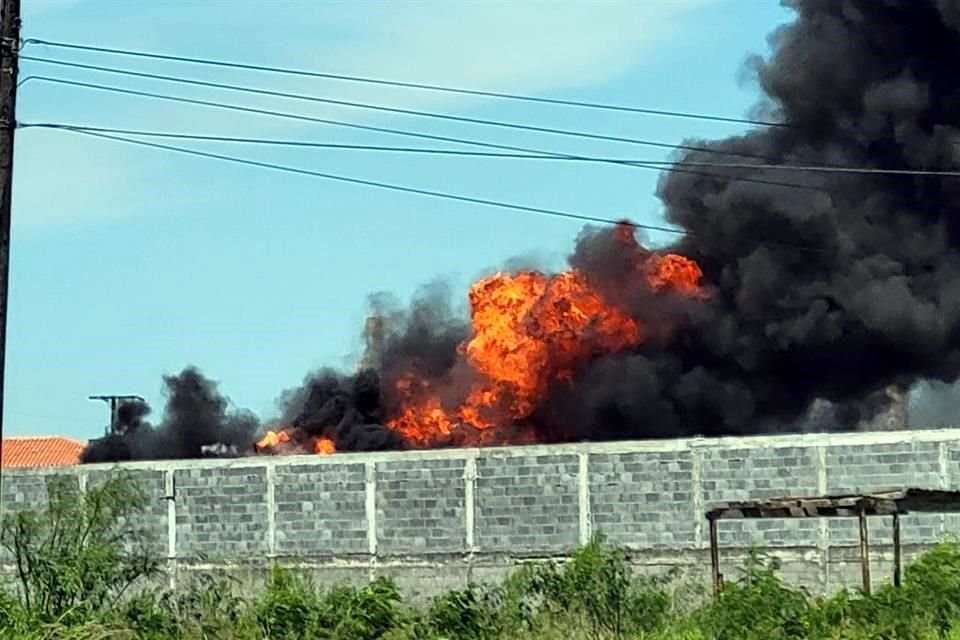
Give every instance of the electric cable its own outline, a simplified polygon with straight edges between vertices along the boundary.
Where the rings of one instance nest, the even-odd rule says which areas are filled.
[[[238,157],[134,139],[116,135],[89,131],[62,129],[78,134],[209,159],[213,159],[243,165],[381,189],[518,211],[535,214],[581,221],[615,225],[625,225],[633,228],[691,237],[697,235],[687,230],[657,225],[638,223],[623,219],[614,219],[549,208],[526,205],[413,187],[385,182],[339,175],[269,162],[265,162]],[[805,252],[822,253],[820,249],[792,244],[769,241],[762,241],[757,244],[783,247]]]
[[[385,127],[355,123],[219,102],[154,93],[95,83],[89,83],[45,76],[33,76],[34,80],[148,98],[210,107],[255,114],[375,132],[474,146],[529,153],[541,153],[558,157],[579,158],[590,158],[590,156],[551,152],[533,148],[500,144]],[[748,177],[736,177],[737,180],[761,184],[819,191],[828,190],[817,186]],[[607,163],[629,167],[662,170],[661,166],[630,162],[621,162],[612,160]],[[676,168],[675,172],[686,173],[714,178],[727,179],[732,177],[712,173]]]
[[[511,153],[472,151],[449,149],[330,143],[300,140],[257,138],[184,133],[57,123],[39,123],[17,122],[18,128],[41,128],[118,134],[145,137],[234,143],[258,145],[365,151],[488,158],[594,162],[624,164],[733,169],[744,169],[799,172],[873,174],[939,177],[960,177],[960,170],[891,169],[868,167],[853,167],[834,165],[790,165],[713,162],[701,162],[647,159],[554,155],[547,153]]]
[[[184,56],[78,44],[31,38],[23,41],[22,48],[33,44],[52,47],[142,58],[248,70],[298,76],[413,89],[519,101],[658,116],[761,126],[791,128],[787,123],[755,119],[692,113],[682,111],[645,108],[631,106],[490,91],[414,82],[408,82],[351,75],[322,72]]]
[[[275,97],[377,111],[381,112],[444,120],[484,126],[489,126],[595,140],[661,148],[685,150],[706,153],[765,159],[760,155],[719,150],[693,145],[677,144],[581,131],[510,122],[387,106],[362,102],[341,100],[309,95],[215,82],[101,66],[21,55],[20,59],[46,64],[140,78]]]

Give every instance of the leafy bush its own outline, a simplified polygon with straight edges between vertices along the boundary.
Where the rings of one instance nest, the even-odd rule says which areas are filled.
[[[599,638],[610,636],[621,639],[624,635],[650,631],[661,625],[669,613],[671,600],[664,586],[666,582],[651,578],[641,580],[633,579],[625,552],[621,549],[605,546],[602,537],[596,536],[591,542],[575,552],[569,561],[560,566],[548,565],[533,573],[529,578],[530,590],[540,596],[544,605],[556,615],[566,612],[575,612],[583,617],[592,637]]]
[[[379,640],[390,630],[402,624],[404,615],[400,607],[401,595],[395,583],[389,579],[380,577],[363,587],[335,587],[322,600],[319,607],[318,628],[323,635],[319,636],[336,640]]]
[[[783,583],[778,574],[779,564],[775,559],[766,558],[755,552],[751,552],[738,580],[725,586],[718,599],[697,613],[703,629],[712,637],[718,640],[768,640],[806,637],[809,626],[810,610],[809,597],[803,592],[789,587]]]
[[[132,517],[146,505],[146,495],[127,475],[120,475],[82,494],[74,478],[54,476],[47,481],[47,506],[42,510],[26,509],[5,517],[0,525],[0,543],[14,556],[22,606],[39,622],[52,622],[64,619],[80,619],[116,605],[133,584],[159,572],[159,561],[147,551],[144,533],[134,525]]]
[[[236,594],[236,581],[207,574],[202,574],[188,581],[184,587],[176,592],[165,591],[144,593],[141,598],[132,601],[120,617],[117,623],[125,623],[139,633],[139,637],[150,640],[175,637],[188,638],[230,638],[230,634],[253,629],[255,625],[249,614],[250,607],[245,600]]]
[[[956,621],[960,620],[960,549],[954,544],[938,544],[938,546],[925,554],[905,570],[902,594],[903,598],[913,603],[914,608],[922,607],[923,611],[931,616],[933,622],[941,633],[946,633]]]
[[[427,628],[436,635],[461,640],[489,640],[499,637],[503,632],[507,622],[500,613],[503,608],[503,596],[498,589],[480,587],[471,585],[467,589],[448,592],[433,599],[426,616]]]
[[[265,592],[254,604],[256,620],[266,637],[278,640],[308,638],[317,636],[320,611],[320,602],[311,582],[283,567],[274,566],[268,580]]]

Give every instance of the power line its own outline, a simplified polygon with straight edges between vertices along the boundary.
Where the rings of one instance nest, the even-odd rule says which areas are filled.
[[[393,191],[519,211],[560,218],[614,225],[622,224],[637,229],[656,231],[690,237],[699,235],[691,231],[669,227],[632,222],[625,219],[614,219],[549,208],[538,207],[419,188],[322,172],[268,162],[264,162],[233,156],[150,142],[103,133],[71,129],[63,129],[78,134],[122,142],[134,145],[174,152],[182,154],[300,175]],[[822,249],[772,241],[759,241],[754,244],[778,247],[813,253],[822,253]]]
[[[582,221],[610,224],[624,223],[637,228],[681,235],[691,235],[687,231],[661,226],[619,221],[611,219],[566,211],[518,204],[411,187],[400,185],[333,174],[268,162],[264,162],[233,156],[150,142],[109,134],[77,129],[64,129],[79,134],[189,155],[267,169],[359,185],[426,196],[484,205]]]
[[[34,44],[62,48],[162,60],[300,76],[439,92],[566,106],[708,121],[788,128],[788,124],[779,122],[668,110],[644,108],[622,105],[610,104],[470,89],[422,83],[399,81],[366,77],[233,62],[113,48],[84,45],[38,39],[23,40],[23,46]]]
[[[834,165],[789,165],[686,161],[578,156],[561,156],[544,153],[509,153],[472,151],[448,149],[331,143],[301,140],[292,140],[168,132],[149,130],[91,126],[59,123],[36,123],[18,122],[18,128],[32,128],[59,129],[81,132],[109,133],[157,138],[234,143],[270,146],[279,146],[412,154],[441,155],[504,159],[525,159],[559,161],[574,161],[686,167],[761,170],[799,172],[869,174],[943,177],[960,177],[960,170],[889,169],[868,167],[853,167]]]
[[[486,142],[470,139],[453,137],[371,125],[364,125],[355,123],[219,102],[174,96],[93,83],[89,83],[45,76],[31,76],[38,81],[111,92],[121,94],[202,106],[328,125],[416,138],[488,148],[527,153],[538,153],[559,157],[589,159],[591,156],[552,152],[534,148]],[[739,176],[736,180],[767,185],[818,191],[829,191],[820,187],[809,185]],[[608,161],[598,161],[622,166],[652,170],[664,170],[662,166],[632,162]],[[718,174],[678,168],[666,170],[713,178],[728,179],[731,177]]]
[[[700,146],[670,143],[573,130],[455,115],[360,102],[334,99],[303,94],[272,90],[151,73],[25,55],[21,55],[20,59],[52,65],[155,80],[275,97],[391,113],[518,130],[556,135],[669,149],[677,149],[707,153],[764,159],[761,155],[718,150]]]

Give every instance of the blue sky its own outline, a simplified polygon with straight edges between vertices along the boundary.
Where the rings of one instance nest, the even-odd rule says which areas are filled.
[[[98,437],[106,421],[106,408],[85,399],[93,393],[136,393],[162,407],[161,376],[194,364],[217,381],[235,404],[269,416],[279,393],[322,364],[350,368],[358,353],[369,293],[388,291],[403,302],[427,282],[445,280],[460,304],[469,281],[516,258],[546,268],[560,266],[581,227],[581,223],[395,193],[192,158],[54,131],[33,129],[17,133],[5,435],[58,434],[81,438]],[[24,0],[23,36],[483,89],[736,116],[748,115],[758,93],[741,69],[747,54],[767,51],[767,34],[791,16],[771,0],[638,0],[631,2],[403,2]],[[655,172],[614,166],[470,158],[391,157],[350,151],[272,149],[189,143],[195,147],[351,176],[656,224],[662,221]],[[737,130],[732,125],[557,107],[172,64],[30,47],[29,54],[338,98],[671,142],[690,137],[721,137]],[[103,93],[30,81],[20,90],[19,120],[369,144],[410,145],[409,139]],[[206,90],[23,62],[21,73],[46,75],[412,130],[583,154],[664,159],[663,149],[590,141]]]

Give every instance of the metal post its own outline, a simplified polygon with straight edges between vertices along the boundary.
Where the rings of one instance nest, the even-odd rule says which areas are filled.
[[[108,404],[110,411],[110,423],[106,433],[107,436],[119,433],[119,409],[122,402],[139,402],[143,403],[147,402],[140,396],[136,395],[96,395],[88,397],[91,400],[101,400]]]
[[[114,433],[117,431],[118,419],[118,402],[117,398],[112,398],[110,401],[110,414],[111,412],[110,426],[111,432]]]
[[[859,528],[859,545],[863,587],[864,593],[869,595],[871,591],[870,560],[869,559],[869,545],[867,519],[865,510],[865,506],[861,503],[858,508]]]
[[[901,584],[902,561],[901,556],[901,536],[900,519],[898,513],[894,513],[892,525],[893,527],[894,566],[893,573],[893,582],[895,587],[899,587]]]
[[[720,573],[718,543],[717,522],[715,518],[709,517],[708,518],[712,580],[713,584],[714,598],[718,597],[722,588],[722,577]]]
[[[3,421],[7,316],[8,312],[10,238],[11,222],[11,198],[14,151],[14,134],[16,126],[16,99],[18,76],[18,53],[20,42],[20,0],[2,0],[0,36],[0,442],[3,435]],[[0,466],[2,466],[2,446],[0,446]],[[2,474],[0,474],[0,487],[2,487]]]

